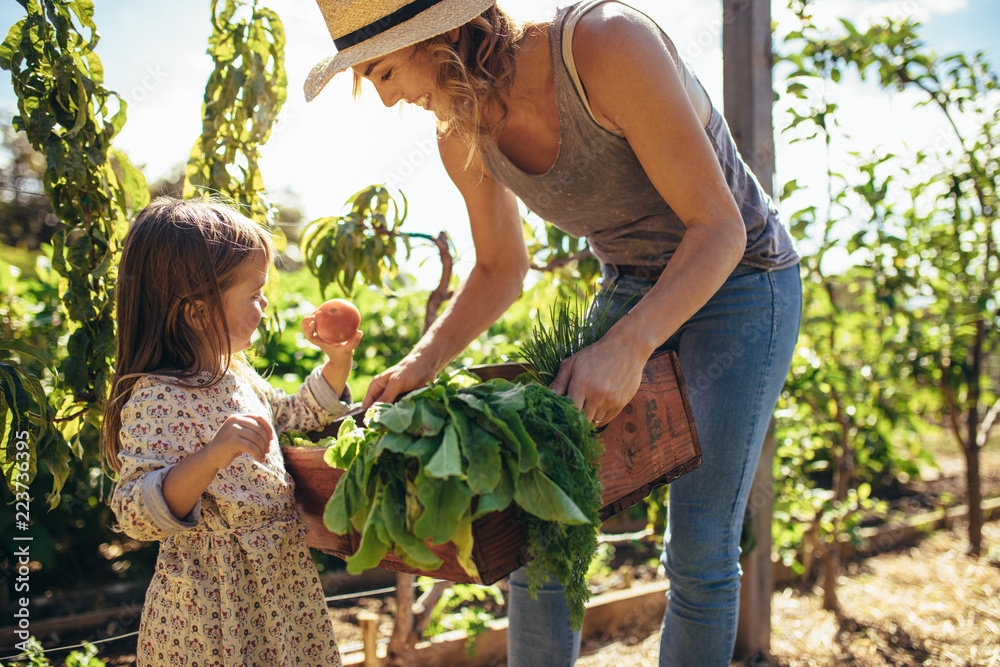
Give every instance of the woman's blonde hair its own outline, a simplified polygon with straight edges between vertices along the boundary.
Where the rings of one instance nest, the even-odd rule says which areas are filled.
[[[119,471],[121,412],[139,378],[150,373],[184,381],[206,370],[210,372],[206,387],[219,383],[233,362],[229,331],[223,306],[223,293],[238,283],[249,263],[263,257],[270,265],[275,251],[268,231],[220,201],[203,199],[184,201],[164,197],[156,199],[139,213],[125,237],[119,265],[116,290],[117,358],[102,426],[102,450],[107,464]]]
[[[459,37],[453,43],[445,33],[416,44],[415,49],[429,58],[437,74],[438,102],[445,102],[436,108],[439,130],[442,135],[454,134],[462,139],[472,151],[485,152],[491,140],[496,139],[506,119],[508,108],[506,99],[515,77],[516,43],[524,33],[525,27],[518,24],[500,8],[493,5],[476,18],[459,28]],[[360,94],[361,76],[354,71],[354,95]],[[493,119],[487,118],[486,109],[494,109],[499,112]]]

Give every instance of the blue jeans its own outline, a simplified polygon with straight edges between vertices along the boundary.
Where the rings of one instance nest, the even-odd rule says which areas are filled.
[[[659,349],[677,352],[688,393],[703,457],[702,466],[670,484],[664,552],[661,558],[670,582],[668,604],[661,631],[660,667],[729,667],[736,631],[740,584],[739,539],[750,488],[770,418],[788,372],[798,334],[802,300],[799,266],[776,271],[764,271],[740,265],[714,296]],[[532,601],[522,570],[510,576],[508,647],[509,667],[573,665],[579,651],[579,633],[571,633],[561,587],[553,581]],[[606,270],[604,284],[596,299],[596,307],[610,306],[611,311],[631,308],[655,283],[630,276],[617,276],[612,267]]]

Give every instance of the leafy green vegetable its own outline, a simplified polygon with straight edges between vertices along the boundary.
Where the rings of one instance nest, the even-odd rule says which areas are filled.
[[[324,456],[327,463],[346,469],[326,507],[323,523],[332,531],[341,534],[353,528],[363,534],[358,551],[347,559],[347,570],[355,574],[377,565],[390,550],[411,567],[423,570],[435,570],[442,562],[427,546],[451,541],[456,546],[459,563],[471,577],[479,575],[473,557],[473,521],[489,512],[504,510],[513,503],[527,536],[533,580],[546,571],[565,585],[573,626],[579,629],[589,594],[585,574],[596,546],[601,490],[597,475],[601,446],[591,426],[573,402],[537,384],[516,384],[499,379],[461,389],[442,376],[437,382],[369,415],[367,430],[355,429],[353,422],[343,425]]]

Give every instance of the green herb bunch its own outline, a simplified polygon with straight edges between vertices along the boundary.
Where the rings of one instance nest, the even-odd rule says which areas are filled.
[[[534,326],[531,338],[523,343],[520,353],[532,368],[531,374],[534,380],[546,386],[553,381],[563,360],[600,340],[617,320],[617,313],[611,313],[609,309],[610,304],[602,308],[587,309],[579,300],[562,300],[553,304],[550,313],[550,327]]]
[[[528,566],[529,590],[533,596],[548,574],[558,580],[564,587],[569,608],[571,625],[575,630],[582,627],[585,603],[590,597],[587,575],[597,544],[598,513],[602,502],[602,488],[598,476],[603,445],[597,438],[592,425],[572,401],[538,384],[525,385],[526,407],[521,416],[525,429],[542,439],[539,448],[539,467],[585,511],[589,524],[551,523],[529,513],[522,513],[519,519],[527,534],[529,562]]]
[[[353,529],[362,533],[359,548],[346,562],[348,571],[355,574],[378,565],[390,549],[409,566],[429,572],[443,563],[425,544],[455,543],[459,564],[474,578],[478,573],[472,557],[472,522],[489,512],[503,510],[514,503],[526,532],[535,580],[543,568],[565,586],[573,627],[580,628],[587,598],[586,573],[596,547],[601,491],[597,468],[602,447],[588,421],[572,401],[536,384],[516,384],[498,379],[461,389],[442,376],[435,382],[376,412],[362,431],[345,424],[324,457],[330,465],[346,470],[324,510],[326,528],[341,535]]]

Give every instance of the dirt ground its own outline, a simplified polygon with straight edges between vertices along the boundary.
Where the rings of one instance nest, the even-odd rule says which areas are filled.
[[[984,528],[985,555],[976,560],[967,555],[967,528],[964,524],[928,535],[916,544],[847,562],[838,583],[841,613],[822,610],[822,590],[816,588],[788,587],[778,591],[772,601],[772,648],[769,658],[759,658],[744,667],[911,667],[1000,667],[1000,521],[991,521]],[[925,471],[921,479],[910,480],[890,502],[895,514],[911,514],[955,503],[964,494],[964,464],[957,452],[944,452],[935,458],[940,469]],[[657,623],[642,627],[623,627],[617,636],[586,641],[577,667],[640,667],[656,665],[659,643]],[[985,497],[1000,497],[1000,447],[993,443],[982,455],[983,489]],[[354,618],[357,607],[335,613],[342,645],[360,638]],[[365,600],[361,606],[386,618],[380,629],[388,635],[391,600]],[[635,568],[638,580],[655,575],[640,566]]]
[[[918,545],[851,563],[839,581],[841,615],[821,609],[821,591],[790,588],[778,592],[772,600],[772,654],[769,660],[753,661],[752,667],[911,667],[1000,667],[1000,562],[991,563],[986,556],[976,560],[965,554],[968,542],[961,526],[957,531],[943,531],[931,535]],[[585,647],[585,654],[577,663],[578,667],[656,666],[659,638],[657,628],[632,628],[623,633],[622,638],[606,645]],[[1000,522],[988,522],[983,534],[987,544],[1000,545]]]
[[[984,526],[985,555],[976,560],[967,555],[967,530],[964,524],[930,534],[914,545],[847,562],[838,583],[840,614],[821,609],[822,592],[817,588],[788,587],[778,591],[772,601],[772,637],[770,658],[753,660],[747,667],[911,667],[1000,667],[1000,521],[994,520]],[[964,494],[964,463],[956,452],[935,457],[940,468],[921,475],[922,479],[909,480],[892,501],[893,509],[904,515],[956,503]],[[659,642],[658,622],[644,627],[623,627],[616,636],[586,641],[577,667],[640,667],[656,665]],[[362,609],[381,615],[380,634],[386,638],[391,631],[392,595],[379,598],[366,598],[332,610],[341,647],[348,650],[361,642],[356,616]],[[1000,443],[995,441],[982,453],[983,496],[1000,497]],[[133,665],[135,656],[126,651],[101,655],[108,665]],[[637,581],[656,576],[654,570],[637,562],[634,568]]]

